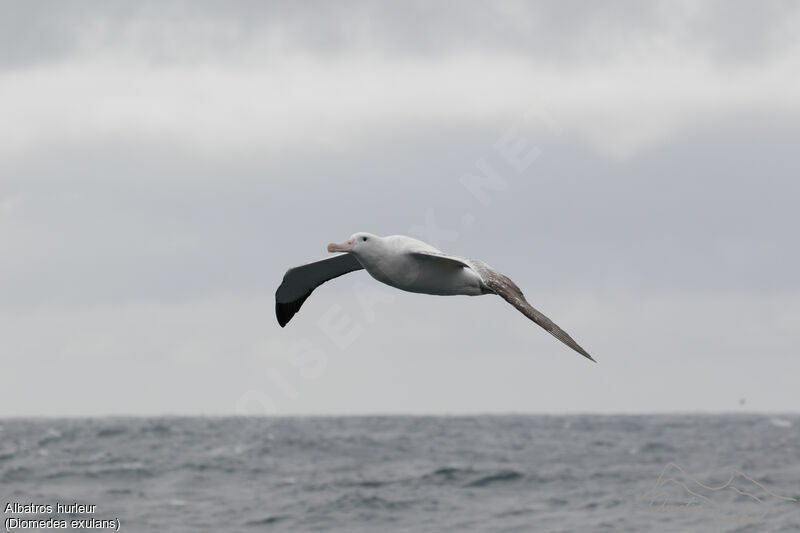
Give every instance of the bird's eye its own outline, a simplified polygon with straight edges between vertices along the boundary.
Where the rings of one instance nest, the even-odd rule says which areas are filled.
[[[362,241],[367,241],[367,237],[362,237]]]

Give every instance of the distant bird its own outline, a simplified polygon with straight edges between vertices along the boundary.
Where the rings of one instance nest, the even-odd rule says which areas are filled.
[[[445,254],[428,244],[413,238],[399,235],[382,237],[360,231],[341,244],[332,243],[327,246],[328,252],[345,252],[330,258],[292,268],[287,271],[276,293],[276,316],[281,327],[285,326],[297,312],[316,287],[327,281],[356,270],[365,269],[373,278],[395,288],[410,292],[438,295],[470,295],[497,294],[526,316],[571,348],[590,360],[595,361],[576,341],[547,317],[530,305],[517,285],[507,277],[480,261]]]

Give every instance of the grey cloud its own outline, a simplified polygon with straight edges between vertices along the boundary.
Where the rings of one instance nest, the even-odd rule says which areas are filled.
[[[708,2],[693,4],[623,0],[603,2],[571,1],[472,3],[419,2],[385,3],[355,1],[341,2],[84,2],[31,2],[3,4],[0,20],[0,66],[11,68],[62,60],[70,55],[119,49],[156,62],[200,62],[212,58],[234,60],[248,47],[264,58],[290,50],[306,51],[324,56],[355,52],[377,53],[392,56],[442,54],[460,50],[513,52],[535,61],[584,64],[609,59],[624,53],[672,43],[729,64],[762,60],[766,55],[797,42],[793,26],[800,16],[800,7],[793,1],[758,2]],[[255,45],[265,39],[275,39],[276,49],[262,49]]]

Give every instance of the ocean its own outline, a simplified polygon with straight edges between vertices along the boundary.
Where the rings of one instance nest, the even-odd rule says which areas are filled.
[[[370,417],[0,419],[0,493],[5,527],[10,530],[65,523],[71,529],[119,529],[132,532],[383,531],[703,532],[800,531],[800,416],[794,415],[534,416]]]

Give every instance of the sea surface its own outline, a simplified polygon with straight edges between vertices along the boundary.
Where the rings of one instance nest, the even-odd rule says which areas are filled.
[[[5,527],[29,519],[105,520],[131,532],[376,531],[518,531],[573,532],[800,531],[800,419],[797,415],[559,416],[243,418],[0,419],[0,499]],[[8,511],[7,504],[51,505],[54,511],[35,514]],[[57,513],[56,503],[95,505],[94,513]]]

